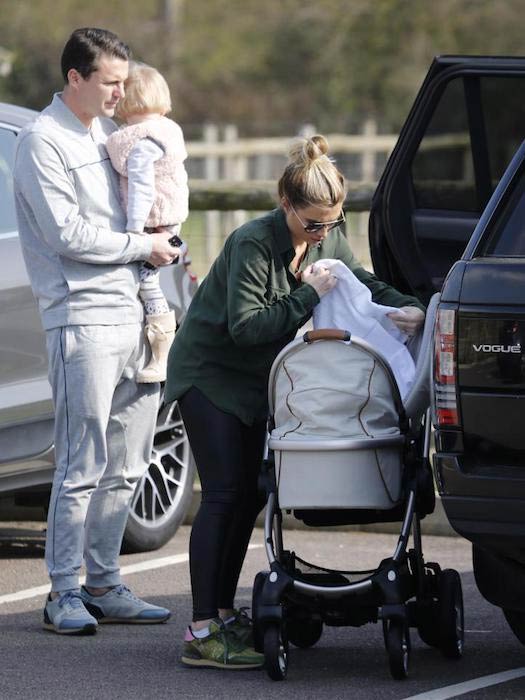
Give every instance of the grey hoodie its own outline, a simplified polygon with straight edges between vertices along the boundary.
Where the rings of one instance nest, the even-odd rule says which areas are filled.
[[[138,299],[138,267],[134,262],[149,259],[152,248],[151,236],[125,232],[126,218],[120,202],[118,176],[111,165],[104,145],[107,137],[117,126],[109,119],[95,119],[90,129],[84,126],[56,93],[51,104],[18,137],[14,171],[14,188],[20,240],[33,291],[38,301],[44,329],[67,325],[113,325],[139,322],[143,316],[142,306]]]

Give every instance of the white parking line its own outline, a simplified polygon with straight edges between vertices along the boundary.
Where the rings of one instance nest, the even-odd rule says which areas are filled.
[[[519,667],[519,668],[484,676],[464,682],[425,692],[405,698],[403,700],[446,700],[480,689],[507,682],[525,676],[525,667]]]
[[[189,560],[189,555],[186,553],[149,560],[121,567],[121,574],[125,576],[134,573],[157,569],[186,562]],[[0,596],[0,605],[45,595],[49,590],[49,584],[45,585],[23,590],[13,593]],[[262,544],[251,544],[247,549],[254,549],[262,547]],[[85,583],[85,576],[80,579],[81,584]]]

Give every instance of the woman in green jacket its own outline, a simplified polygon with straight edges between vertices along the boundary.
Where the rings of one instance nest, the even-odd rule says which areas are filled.
[[[202,503],[194,521],[190,542],[190,566],[193,601],[193,620],[185,635],[182,662],[188,665],[233,668],[261,667],[264,657],[253,650],[249,620],[233,607],[236,587],[257,514],[265,504],[256,487],[265,444],[267,413],[267,383],[271,364],[280,350],[295,337],[297,331],[310,317],[315,304],[338,282],[327,270],[313,270],[313,263],[324,258],[340,258],[371,291],[374,302],[402,308],[405,313],[391,316],[397,326],[413,335],[425,319],[421,305],[414,297],[403,295],[362,268],[356,261],[339,226],[345,221],[342,207],[345,196],[344,178],[327,154],[328,146],[322,135],[299,141],[290,151],[290,159],[279,182],[280,208],[245,224],[231,234],[197,292],[170,351],[165,395],[168,400],[178,399],[202,485]]]

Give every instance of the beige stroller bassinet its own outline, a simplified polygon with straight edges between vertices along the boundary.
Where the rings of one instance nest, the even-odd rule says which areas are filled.
[[[433,510],[434,493],[429,463],[430,424],[428,407],[432,328],[438,294],[430,303],[416,363],[416,379],[403,402],[391,368],[378,350],[346,332],[336,330],[312,331],[288,344],[274,360],[269,380],[269,399],[271,423],[268,458],[263,480],[266,488],[265,545],[271,571],[259,572],[255,580],[252,607],[255,647],[265,654],[267,672],[273,680],[283,680],[288,668],[288,642],[301,647],[313,646],[321,636],[323,625],[356,626],[381,619],[391,672],[395,679],[407,676],[410,647],[409,627],[416,627],[422,639],[452,658],[461,657],[463,641],[463,611],[461,582],[455,570],[441,570],[438,564],[423,561],[419,519]],[[284,548],[281,511],[286,510],[308,525],[320,526],[385,521],[402,523],[394,555],[383,560],[373,572],[320,568]],[[406,550],[411,533],[414,545],[410,552]]]
[[[397,387],[389,365],[364,342],[339,331],[314,331],[288,345],[274,364],[270,381],[270,408],[275,425],[270,435],[269,448],[274,452],[279,505],[284,509],[359,508],[390,509],[400,502],[404,437],[402,430],[403,408]]]

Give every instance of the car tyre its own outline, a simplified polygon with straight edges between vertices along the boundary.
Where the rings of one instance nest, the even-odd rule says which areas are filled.
[[[502,609],[507,622],[517,639],[525,646],[525,611],[505,608]]]
[[[162,394],[156,425],[150,466],[137,485],[131,503],[129,516],[123,539],[122,553],[132,553],[155,550],[167,543],[175,533],[186,517],[192,499],[195,470],[195,465],[186,431],[177,402],[165,403]]]

